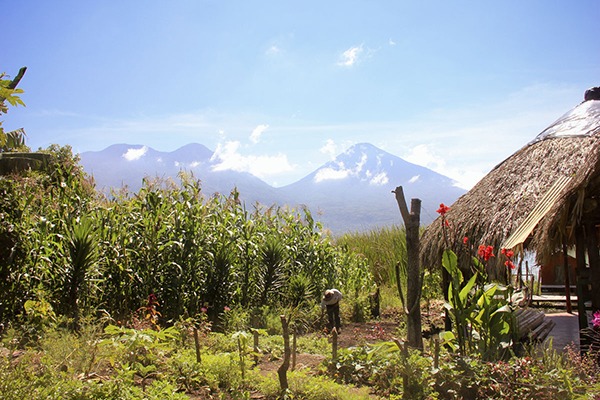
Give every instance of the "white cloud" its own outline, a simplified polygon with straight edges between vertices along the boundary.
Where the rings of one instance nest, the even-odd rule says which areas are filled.
[[[388,183],[389,181],[389,179],[386,173],[384,172],[380,172],[380,173],[376,175],[371,179],[369,183],[373,185],[384,185]]]
[[[337,155],[337,147],[332,139],[327,139],[326,143],[318,150],[322,153],[326,154],[329,158],[333,160]]]
[[[366,164],[367,160],[367,155],[363,153],[359,162],[356,163],[355,173],[360,173],[358,172],[362,171],[363,166]]]
[[[317,183],[321,182],[325,180],[338,180],[346,178],[350,175],[351,171],[347,169],[335,169],[327,167],[328,168],[323,168],[317,171],[316,176],[315,174],[314,181]]]
[[[244,155],[240,153],[241,142],[237,141],[230,141],[223,144],[219,143],[210,161],[218,162],[211,168],[215,171],[233,170],[240,172],[248,172],[260,178],[286,173],[292,171],[293,167],[289,162],[286,155],[280,153],[274,156],[254,155]]]
[[[320,148],[319,147],[319,152],[327,155],[330,160],[334,160],[337,156],[343,153],[351,147],[356,143],[355,141],[347,140],[342,141],[342,143],[337,143],[332,139],[327,139],[325,144]],[[335,130],[340,129],[344,131],[345,127],[332,126],[330,127],[323,127],[319,129],[331,130]]]
[[[396,44],[396,43],[391,37],[388,42],[389,45],[391,46],[395,46]]]
[[[416,146],[411,149],[409,153],[402,156],[406,161],[419,165],[424,166],[433,170],[441,170],[445,167],[445,162],[443,158],[439,155],[435,153],[435,151],[425,144],[421,144]]]
[[[360,56],[364,51],[362,43],[360,46],[355,46],[348,49],[343,52],[340,57],[337,65],[345,67],[351,67],[358,61]]]
[[[139,159],[144,156],[147,152],[148,150],[148,146],[144,146],[138,149],[131,148],[126,151],[122,156],[124,158],[128,161],[134,161]]]
[[[269,127],[269,125],[263,124],[262,124],[255,127],[250,136],[250,140],[255,144],[259,142],[262,135]]]
[[[265,53],[268,55],[275,55],[280,53],[281,51],[280,47],[276,45],[271,45],[266,51]]]
[[[420,175],[416,175],[412,177],[409,181],[409,183],[413,183],[417,182],[420,178]]]

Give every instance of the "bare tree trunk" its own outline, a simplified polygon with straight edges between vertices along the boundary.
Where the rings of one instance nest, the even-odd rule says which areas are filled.
[[[7,87],[9,89],[15,89],[24,75],[27,69],[27,67],[21,67],[16,77],[11,81]]]
[[[287,372],[289,368],[290,364],[290,359],[291,353],[289,333],[289,321],[285,315],[281,315],[280,318],[282,324],[284,344],[284,359],[282,364],[278,370],[278,375],[282,394],[286,394],[285,393],[289,387],[287,377]]]
[[[423,350],[422,330],[420,304],[423,276],[420,266],[419,257],[420,246],[419,235],[421,199],[412,199],[410,214],[407,207],[402,187],[398,186],[394,192],[405,225],[406,231],[407,261],[407,288],[405,308],[405,312],[407,316],[407,333],[409,346]]]

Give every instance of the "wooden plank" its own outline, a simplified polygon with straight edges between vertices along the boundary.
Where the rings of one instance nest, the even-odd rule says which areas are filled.
[[[519,339],[527,338],[530,332],[537,328],[537,327],[544,322],[545,316],[543,312],[531,309],[525,309],[516,317],[517,327],[517,332]]]
[[[534,340],[541,341],[545,340],[548,335],[554,327],[555,326],[555,322],[549,319],[547,319],[535,329],[531,332],[531,338]]]

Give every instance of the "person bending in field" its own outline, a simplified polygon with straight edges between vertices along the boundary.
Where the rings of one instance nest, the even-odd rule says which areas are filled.
[[[327,289],[324,293],[321,303],[322,308],[326,309],[328,318],[327,331],[331,333],[334,327],[339,335],[341,332],[341,325],[340,318],[339,303],[342,298],[342,294],[339,290],[335,289]]]

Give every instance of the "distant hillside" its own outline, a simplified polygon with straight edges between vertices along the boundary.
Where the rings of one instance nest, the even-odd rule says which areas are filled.
[[[376,227],[403,223],[392,190],[402,185],[407,199],[418,198],[422,200],[422,224],[428,224],[436,217],[435,211],[441,202],[451,204],[466,191],[457,187],[451,179],[428,169],[408,162],[367,143],[352,146],[334,160],[323,165],[299,181],[281,188],[275,188],[249,173],[233,171],[214,171],[215,162],[210,160],[214,152],[200,144],[190,144],[171,152],[161,152],[143,145],[116,144],[97,152],[85,152],[81,154],[81,162],[86,172],[94,176],[99,190],[107,191],[113,188],[128,187],[132,192],[140,189],[144,177],[176,178],[182,170],[190,172],[201,181],[203,190],[208,196],[216,192],[227,194],[235,187],[239,190],[241,199],[249,206],[257,202],[267,205],[307,205],[316,219],[336,234],[351,231],[363,231]]]
[[[279,189],[288,197],[300,199],[313,210],[318,211],[320,220],[335,232],[342,231],[371,229],[371,227],[402,223],[400,213],[392,191],[398,186],[402,186],[408,203],[413,198],[420,198],[422,202],[422,210],[421,220],[423,224],[428,224],[436,217],[435,212],[441,202],[451,204],[461,195],[465,193],[463,189],[456,187],[453,180],[426,168],[405,161],[370,144],[362,143],[353,146],[333,160],[325,164],[299,181]]]
[[[141,188],[143,179],[147,177],[171,178],[177,181],[178,174],[182,171],[190,172],[201,181],[203,191],[208,195],[216,193],[229,194],[235,186],[241,194],[241,198],[248,203],[259,202],[265,204],[270,204],[278,197],[275,189],[255,176],[245,172],[229,171],[213,171],[214,162],[210,160],[214,152],[200,144],[189,144],[171,152],[160,152],[146,146],[138,145],[116,144],[97,152],[81,152],[81,162],[86,172],[94,176],[98,189],[107,192],[112,188],[120,188],[124,186],[135,192]]]

